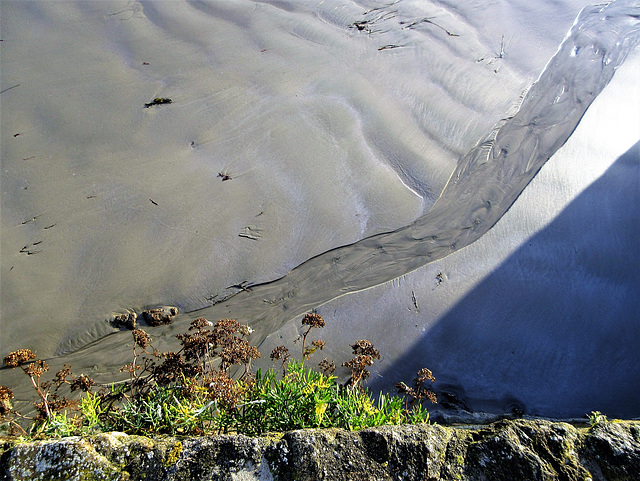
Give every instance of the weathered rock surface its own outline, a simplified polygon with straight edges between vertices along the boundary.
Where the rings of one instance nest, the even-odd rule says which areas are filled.
[[[578,428],[566,423],[537,420],[504,420],[475,429],[434,425],[382,427],[355,432],[339,430],[305,430],[255,438],[238,435],[180,438],[158,436],[151,438],[114,433],[26,443],[0,442],[0,473],[5,480],[49,480],[58,479],[81,480],[227,480],[238,481],[261,480],[514,480],[640,480],[640,422],[632,421],[599,423],[589,428]]]

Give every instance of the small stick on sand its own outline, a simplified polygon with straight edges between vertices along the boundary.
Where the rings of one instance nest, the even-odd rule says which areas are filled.
[[[31,222],[35,222],[36,219],[43,215],[44,214],[39,214],[21,223],[21,225],[24,225]]]
[[[19,84],[15,84],[17,85],[14,85],[10,87],[6,88],[1,91],[0,90],[0,94],[1,94],[7,91],[17,87],[21,85]]]

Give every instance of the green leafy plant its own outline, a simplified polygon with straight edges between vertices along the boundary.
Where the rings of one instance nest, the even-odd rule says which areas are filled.
[[[228,425],[239,432],[253,435],[269,431],[283,431],[295,429],[318,427],[322,426],[324,405],[330,400],[331,396],[332,379],[304,367],[302,362],[291,361],[288,365],[288,372],[280,379],[274,370],[258,371],[255,378],[241,403],[233,413],[229,413],[232,418],[228,420]]]
[[[243,400],[226,424],[235,431],[253,435],[263,432],[306,428],[335,427],[350,429],[360,429],[385,424],[419,423],[428,421],[429,415],[421,403],[426,399],[436,403],[436,394],[422,386],[427,379],[435,380],[429,370],[421,369],[416,380],[416,390],[401,392],[411,398],[380,394],[376,402],[362,383],[370,376],[368,369],[381,355],[368,340],[358,340],[351,346],[355,358],[342,364],[349,369],[351,374],[346,383],[341,385],[335,376],[331,375],[335,370],[335,364],[325,359],[319,363],[320,372],[307,367],[305,363],[315,351],[324,347],[324,342],[317,340],[312,342],[311,347],[306,347],[306,340],[312,329],[324,327],[325,323],[318,314],[312,313],[302,318],[302,327],[308,326],[302,335],[302,360],[290,362],[288,349],[283,346],[276,347],[271,354],[271,360],[282,362],[282,377],[272,370],[258,371]]]
[[[324,358],[315,370],[308,365],[313,354],[324,347],[323,340],[314,340],[307,346],[307,338],[312,330],[324,327],[324,320],[315,312],[302,318],[302,348],[300,361],[291,360],[287,347],[279,346],[271,353],[271,360],[281,363],[281,372],[271,369],[251,373],[251,361],[260,357],[258,350],[247,341],[252,329],[234,320],[222,319],[214,324],[202,318],[194,319],[186,333],[177,335],[181,346],[178,351],[161,353],[153,347],[151,337],[142,329],[133,330],[132,360],[120,370],[128,374],[128,380],[91,392],[95,382],[85,376],[74,376],[66,364],[50,382],[40,380],[49,367],[29,350],[19,350],[4,358],[5,365],[20,368],[27,374],[38,396],[34,405],[36,417],[27,418],[11,408],[13,394],[10,389],[0,386],[0,419],[16,434],[59,437],[117,430],[133,434],[199,435],[208,433],[235,432],[251,435],[296,429],[333,427],[359,429],[386,424],[419,423],[428,422],[429,414],[422,404],[426,401],[436,402],[435,394],[425,386],[426,381],[435,381],[430,370],[422,369],[411,388],[400,382],[398,388],[401,396],[380,394],[376,400],[362,384],[370,375],[368,369],[381,355],[368,340],[358,340],[352,346],[354,358],[342,364],[352,373],[343,385],[338,382],[335,363]],[[71,392],[78,390],[85,392],[80,399],[70,399],[58,392],[63,385]],[[32,423],[23,428],[25,419]],[[236,370],[240,376],[231,376]]]
[[[602,424],[608,422],[607,416],[598,411],[592,411],[588,416],[590,426],[594,426],[600,424]]]
[[[41,433],[46,436],[51,437],[65,437],[77,434],[77,424],[76,426],[77,417],[71,417],[67,412],[54,411],[50,415],[42,424]]]
[[[100,432],[105,430],[106,425],[103,419],[103,415],[105,412],[105,408],[103,405],[101,396],[97,393],[88,392],[80,401],[81,425],[81,432],[84,434],[90,434],[94,432]]]
[[[174,386],[156,386],[135,402],[125,402],[119,410],[113,412],[109,417],[107,425],[110,430],[116,430],[134,434],[170,434],[174,435],[189,434],[198,434],[210,431],[217,417],[216,401],[206,399],[206,396],[195,397],[192,395],[184,396],[180,389]]]
[[[305,367],[303,362],[293,361],[289,363],[287,373],[280,379],[274,370],[258,371],[255,380],[244,401],[240,403],[236,412],[230,415],[228,426],[234,431],[251,435],[272,431],[285,431],[295,429],[336,427],[354,430],[386,424],[420,423],[429,421],[428,413],[420,405],[406,410],[404,398],[380,394],[376,402],[367,390],[356,386],[340,385],[335,376],[329,376]]]

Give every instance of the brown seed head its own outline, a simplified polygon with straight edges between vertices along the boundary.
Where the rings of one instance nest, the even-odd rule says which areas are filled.
[[[426,368],[422,368],[424,369],[419,370],[417,374],[417,378],[414,380],[416,384],[417,385],[421,385],[428,380],[432,381],[430,382],[435,382],[435,378],[430,370]]]
[[[11,401],[14,397],[13,392],[8,388],[4,386],[0,386],[0,421],[4,420],[11,411]]]
[[[189,330],[200,330],[205,329],[212,326],[213,325],[211,322],[204,318],[197,318],[191,322]]]
[[[324,358],[318,365],[325,373],[330,374],[334,372],[335,372],[336,368],[335,362],[334,361],[330,361],[326,358]]]
[[[236,364],[248,364],[253,359],[261,358],[261,355],[255,346],[251,346],[247,340],[235,338],[236,339],[220,352],[220,359],[228,366]]]
[[[201,360],[212,354],[212,351],[215,347],[215,343],[210,339],[209,330],[201,330],[199,329],[192,333],[179,334],[175,336],[180,340],[183,347],[184,354],[187,361],[196,360]]]
[[[208,391],[210,398],[219,402],[220,404],[228,409],[234,409],[242,393],[242,391],[239,385],[223,371],[217,371],[211,380]]]
[[[231,319],[221,319],[214,324],[214,331],[221,333],[233,334],[239,329],[241,325],[238,321]]]
[[[304,316],[302,320],[302,325],[308,325],[317,328],[321,328],[325,327],[325,322],[322,317],[318,314],[314,313],[309,313]]]
[[[10,388],[4,386],[0,386],[0,402],[4,401],[8,401],[14,398],[14,394]]]
[[[374,359],[380,359],[380,354],[378,350],[374,348],[373,344],[367,340],[359,340],[351,346],[353,351],[353,355],[363,355],[370,356]]]
[[[71,366],[65,363],[63,367],[64,368],[60,370],[56,373],[55,382],[59,385],[66,382],[66,378],[71,374]]]
[[[183,377],[194,378],[202,371],[199,365],[186,362],[179,353],[173,352],[166,352],[163,354],[164,362],[154,369],[154,374],[159,384],[166,385],[175,380]]]
[[[151,337],[142,329],[137,329],[131,332],[134,339],[134,343],[143,349],[146,349],[149,345],[151,341]]]
[[[49,365],[45,362],[41,360],[36,360],[25,368],[25,372],[30,376],[35,377],[39,377],[49,370]]]
[[[91,388],[95,383],[92,379],[85,375],[81,375],[74,379],[74,380],[71,384],[71,391],[75,391],[79,389],[84,392],[90,392]]]
[[[35,359],[35,354],[31,350],[27,349],[19,349],[19,350],[12,352],[3,359],[4,365],[14,368],[22,364]]]
[[[237,337],[236,332],[242,336],[247,336],[253,332],[249,326],[242,324],[235,320],[229,319],[223,319],[216,322],[213,327],[209,336],[210,341],[216,346],[224,347],[232,344]]]
[[[270,356],[270,359],[274,360],[278,360],[285,361],[290,357],[289,351],[286,347],[281,345],[274,348]]]
[[[342,366],[358,370],[365,370],[366,367],[372,366],[374,361],[372,357],[368,355],[358,354],[351,360],[343,363]]]

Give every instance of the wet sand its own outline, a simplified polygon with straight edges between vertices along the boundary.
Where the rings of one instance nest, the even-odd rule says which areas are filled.
[[[389,281],[475,241],[502,216],[547,158],[566,140],[600,87],[598,78],[582,78],[560,65],[560,76],[529,90],[584,4],[565,1],[549,21],[544,8],[539,8],[537,23],[526,5],[495,6],[403,3],[372,10],[380,5],[223,3],[35,3],[3,2],[2,89],[19,85],[2,93],[2,351],[28,346],[45,356],[57,355],[106,379],[121,360],[113,351],[129,342],[126,333],[115,333],[107,321],[113,310],[175,304],[183,311],[203,310],[180,316],[175,326],[154,331],[160,344],[170,342],[170,334],[185,328],[192,316],[235,317],[252,323],[260,341],[302,313],[342,295]],[[504,147],[533,152],[524,163],[500,158]],[[552,94],[573,103],[580,88],[588,89],[577,111],[545,97]],[[33,23],[51,34],[47,42],[16,27]],[[559,117],[539,125],[548,105],[560,105]],[[144,108],[154,97],[170,97],[173,103]],[[478,161],[477,153],[493,155],[495,162]],[[494,126],[512,126],[496,139]],[[28,65],[20,60],[36,50],[38,54]],[[247,293],[234,286],[262,285]],[[554,192],[551,185],[538,194],[542,199]],[[476,262],[484,263],[489,253],[479,253]],[[69,35],[87,40],[69,44]],[[205,309],[239,291],[237,296]],[[560,83],[565,91],[549,92]],[[353,27],[366,19],[365,29]],[[448,308],[449,298],[437,310]]]

